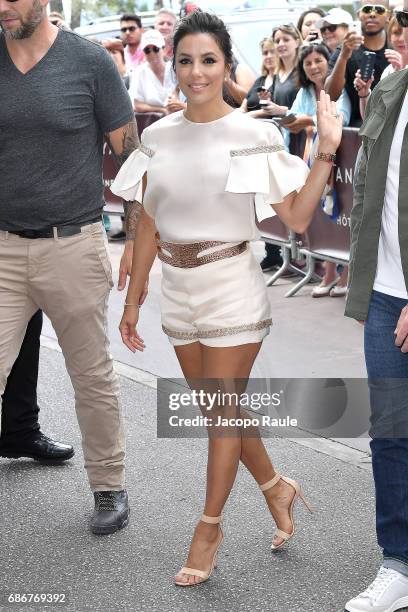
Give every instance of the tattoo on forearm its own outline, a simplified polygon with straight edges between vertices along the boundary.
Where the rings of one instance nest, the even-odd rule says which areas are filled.
[[[107,143],[118,166],[119,169],[130,156],[132,152],[136,150],[140,144],[137,130],[136,121],[131,121],[120,129],[120,131],[115,131],[112,135],[112,139],[109,134],[105,135]],[[142,205],[138,202],[124,202],[126,240],[134,240],[138,220],[141,213]]]
[[[106,139],[110,149],[119,167],[121,167],[133,151],[137,149],[140,144],[137,129],[136,122],[132,121],[125,125],[121,130],[121,142],[120,151],[116,150],[107,133]]]
[[[125,218],[126,240],[134,240],[137,226],[141,214],[142,206],[139,202],[135,201],[133,202],[124,202]]]

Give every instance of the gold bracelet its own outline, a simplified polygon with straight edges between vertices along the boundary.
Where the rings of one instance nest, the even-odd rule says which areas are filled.
[[[315,159],[318,160],[334,164],[336,160],[336,154],[319,152],[315,155]]]
[[[139,307],[139,304],[135,304],[127,303],[125,301],[124,305],[125,307],[128,306],[135,307]]]

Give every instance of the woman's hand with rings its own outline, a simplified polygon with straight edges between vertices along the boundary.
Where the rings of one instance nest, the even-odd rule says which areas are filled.
[[[317,129],[319,136],[320,145],[319,150],[325,153],[335,153],[341,141],[343,125],[343,113],[338,114],[337,111],[335,102],[331,101],[330,96],[322,90],[320,93],[320,99],[317,103]]]
[[[143,351],[145,347],[144,341],[137,332],[136,326],[139,318],[139,305],[135,304],[126,305],[125,303],[124,312],[119,327],[120,334],[123,342],[131,352],[135,353],[136,350]]]
[[[374,80],[374,77],[370,78],[366,83],[361,77],[361,72],[358,68],[354,81],[354,87],[357,92],[359,97],[363,98],[368,97],[371,92],[371,86]]]

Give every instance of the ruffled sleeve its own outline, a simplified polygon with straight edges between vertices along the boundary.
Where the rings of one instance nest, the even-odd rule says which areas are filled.
[[[137,201],[142,203],[142,178],[148,169],[150,161],[155,152],[149,147],[141,143],[137,149],[132,153],[121,168],[110,188],[113,193],[127,201]]]
[[[265,131],[271,144],[264,144],[230,151],[230,166],[227,183],[225,190],[232,193],[255,193],[255,207],[258,221],[276,215],[270,205],[281,203],[286,196],[294,191],[299,191],[305,183],[309,170],[305,162],[298,157],[290,154],[286,151],[281,136],[269,130]]]

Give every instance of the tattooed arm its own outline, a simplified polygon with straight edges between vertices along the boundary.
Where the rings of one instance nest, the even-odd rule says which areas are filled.
[[[123,165],[130,155],[139,145],[139,138],[138,136],[136,122],[133,121],[105,135],[106,140],[119,168]],[[141,204],[135,201],[133,202],[124,202],[126,240],[134,240],[136,228],[141,210]]]
[[[131,202],[124,202],[126,239],[124,251],[121,259],[119,271],[118,290],[123,290],[126,286],[127,277],[131,274],[133,251],[133,246],[136,229],[142,208],[141,204],[136,201]],[[123,165],[130,155],[139,145],[139,140],[135,120],[105,135],[106,140],[119,168]],[[147,294],[147,282],[144,291],[141,297],[142,304]]]

